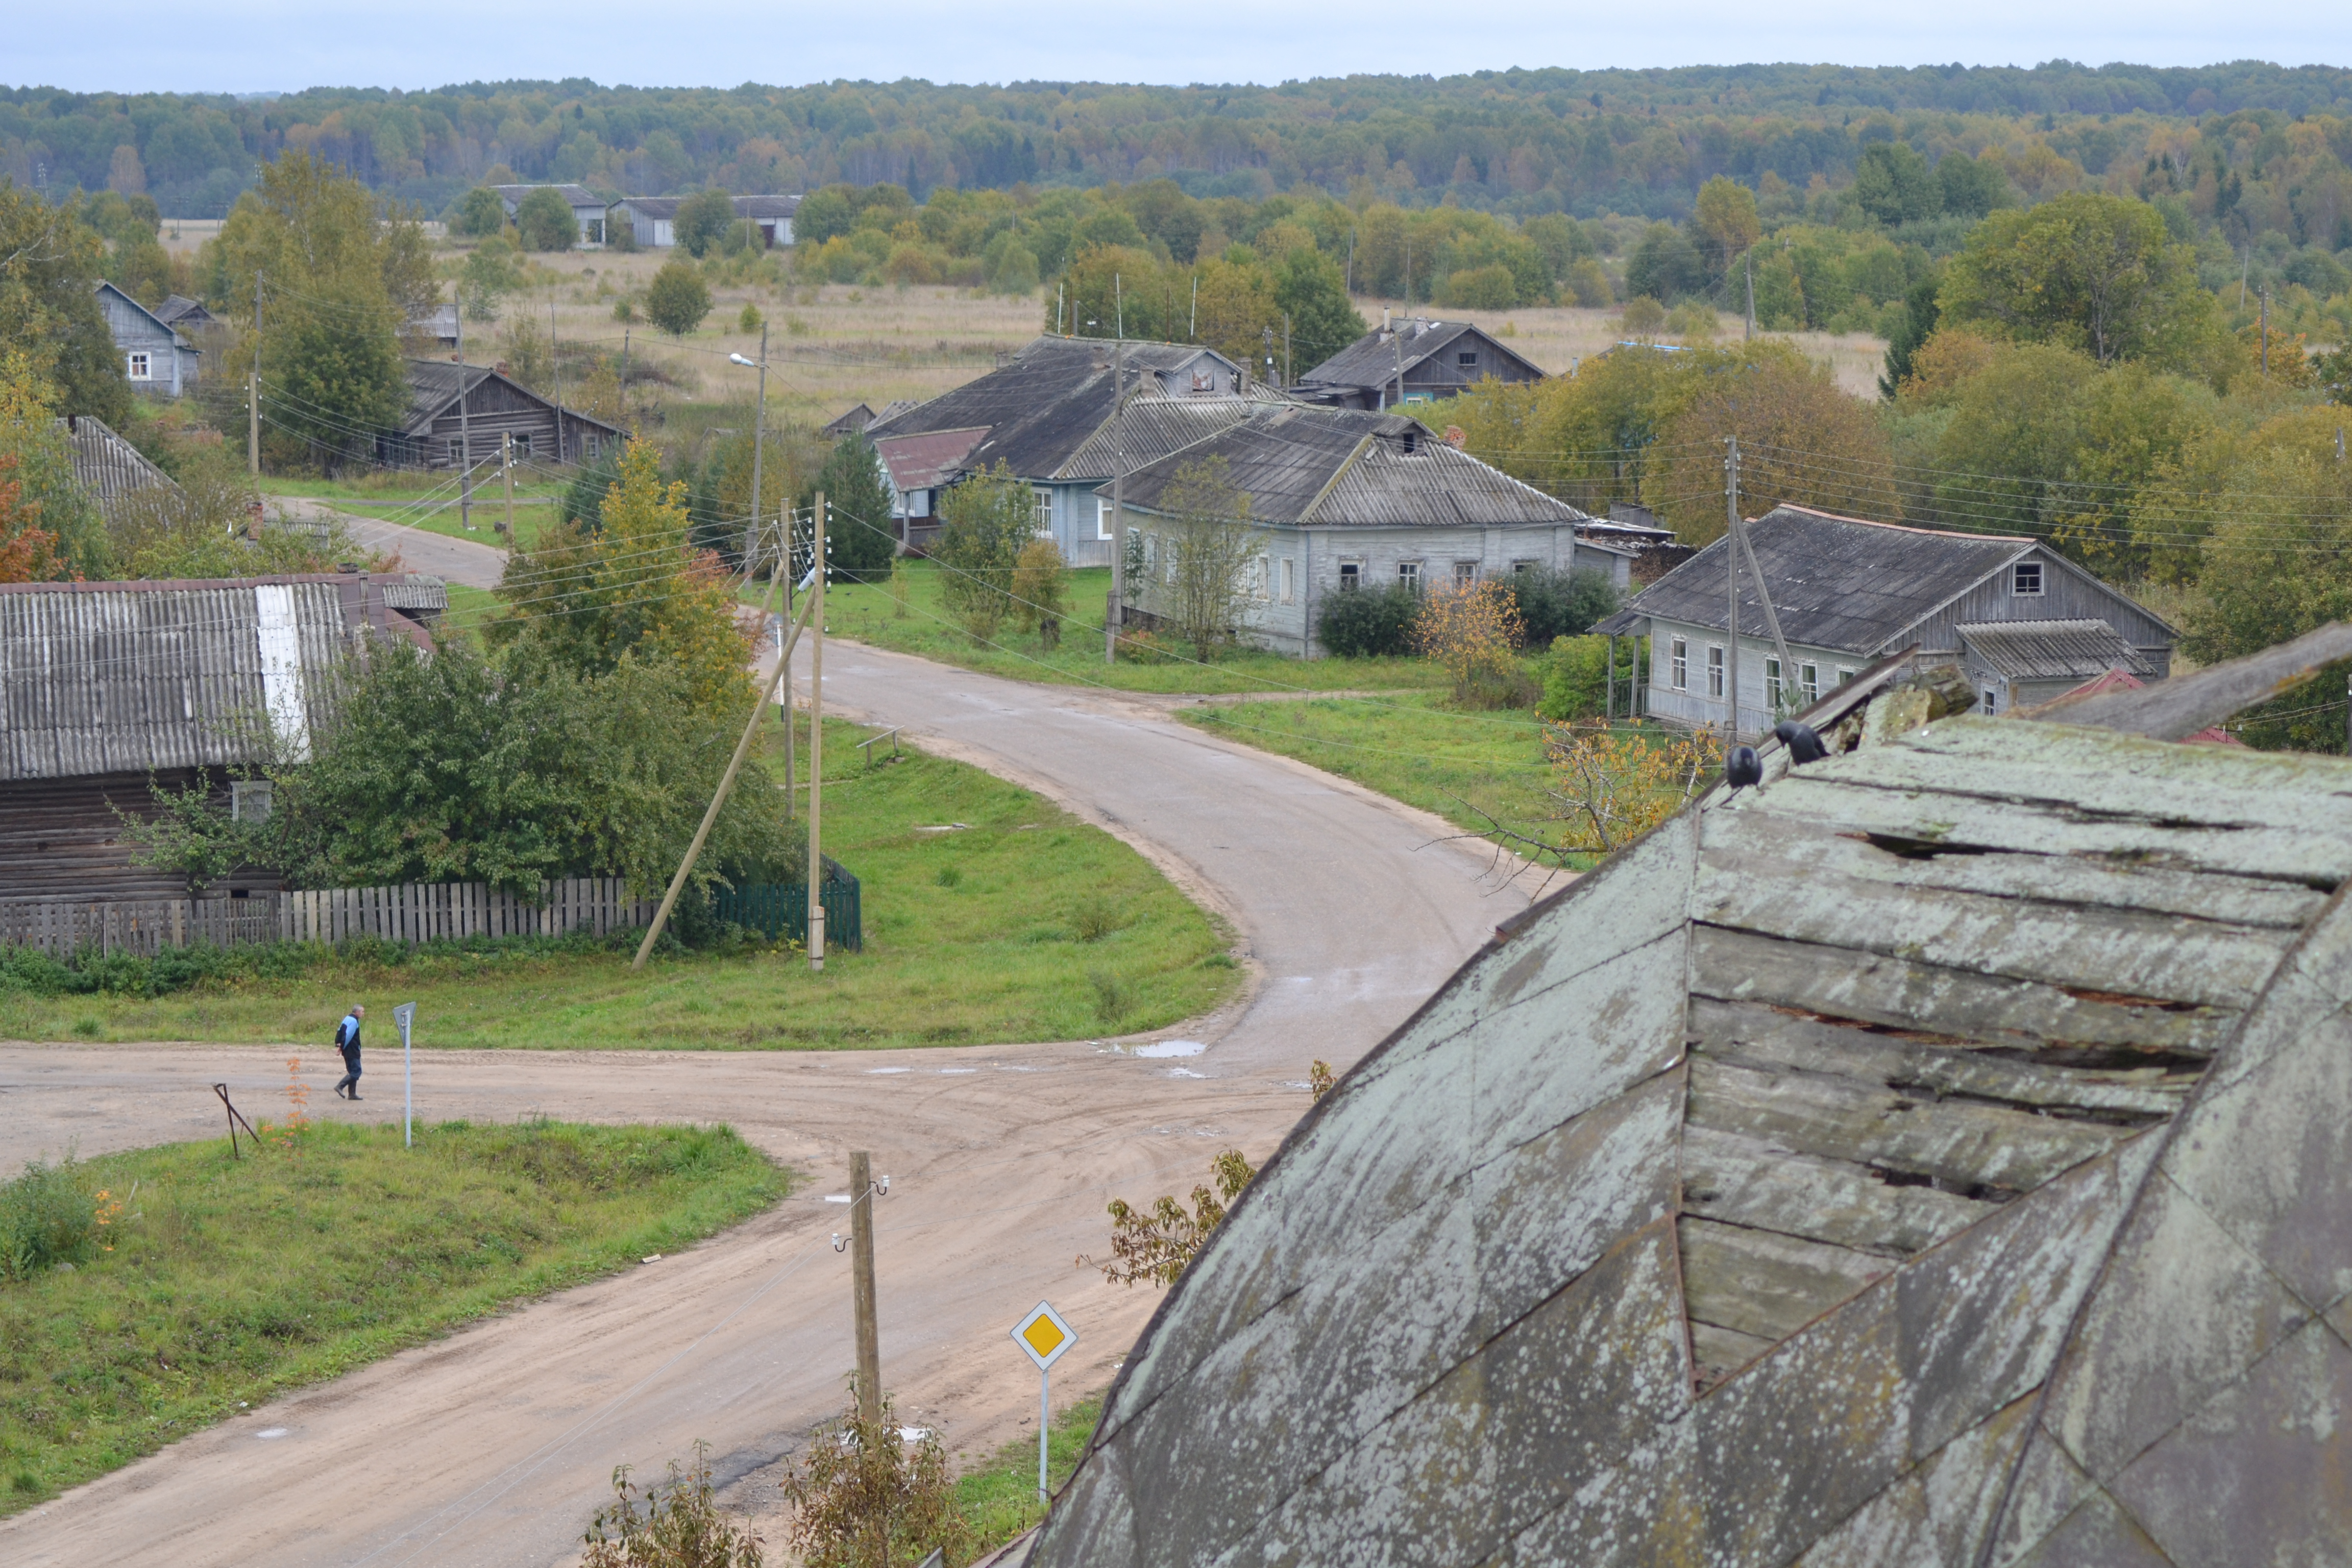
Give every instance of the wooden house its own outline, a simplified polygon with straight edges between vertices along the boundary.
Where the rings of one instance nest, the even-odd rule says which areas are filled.
[[[1475,324],[1415,319],[1391,321],[1384,313],[1382,326],[1300,375],[1288,391],[1297,399],[1328,406],[1374,411],[1451,397],[1486,379],[1520,384],[1543,380],[1544,373],[1532,363]]]
[[[145,816],[154,811],[149,781],[173,791],[207,778],[240,809],[265,810],[266,791],[231,784],[230,772],[278,757],[299,759],[328,709],[337,663],[373,637],[405,637],[429,647],[425,626],[446,594],[436,580],[360,574],[241,579],[0,584],[0,898],[140,899],[184,895],[184,885],[173,874],[132,865],[116,810]],[[274,875],[247,869],[226,877],[216,890],[234,896],[277,887]]]
[[[414,359],[407,362],[411,399],[408,417],[399,429],[381,433],[376,439],[376,460],[384,467],[452,468],[461,466],[468,441],[473,463],[494,460],[500,452],[502,437],[512,435],[518,461],[527,457],[541,464],[592,463],[626,438],[621,427],[562,406],[521,385],[494,368]]]
[[[507,217],[513,220],[522,200],[537,190],[553,189],[571,209],[577,230],[576,245],[583,248],[598,248],[604,245],[608,204],[586,187],[574,184],[504,184],[489,187],[499,195]]]
[[[1000,367],[953,391],[898,412],[887,410],[866,428],[894,494],[892,526],[903,546],[919,547],[936,526],[939,496],[964,475],[1004,464],[1036,491],[1039,532],[1052,534],[1072,566],[1108,565],[1113,536],[1095,490],[1111,478],[1116,456],[1106,436],[1116,405],[1112,375],[1116,344],[1107,340],[1046,336],[1034,341]],[[1123,349],[1128,396],[1132,400],[1224,402],[1233,418],[1241,416],[1244,372],[1232,360],[1201,345],[1129,342]],[[1210,433],[1193,421],[1185,428]]]
[[[1588,1568],[2117,1568],[2333,1564],[2352,1561],[2352,1355],[2341,1332],[2351,1271],[2352,761],[2177,742],[2352,653],[2341,623],[2284,647],[2032,720],[1937,717],[1895,658],[1806,715],[1839,749],[1803,766],[1768,742],[1762,789],[1716,786],[1555,895],[1513,916],[1383,1041],[1372,1042],[1297,1121],[1165,1293],[1138,1339],[1095,1352],[1119,1363],[1076,1469],[1007,1568],[1153,1568],[1168,1563],[1574,1565]]]
[[[1738,641],[1738,729],[1743,736],[1769,731],[1780,716],[1808,705],[1880,658],[1917,644],[1925,659],[1963,666],[1970,675],[1982,713],[1996,714],[2053,698],[2115,667],[2157,680],[2168,674],[2176,631],[2159,618],[2033,538],[1918,529],[1844,517],[1784,503],[1746,526],[1795,669],[1782,671],[1753,577],[1742,564]],[[1728,716],[1728,542],[1719,539],[1652,584],[1595,630],[1606,635],[1650,637],[1647,711],[1678,722],[1720,726]]]
[[[1532,570],[1597,570],[1624,589],[1638,545],[1590,534],[1588,515],[1451,447],[1411,417],[1282,403],[1256,403],[1220,431],[1178,447],[1129,474],[1124,485],[1125,529],[1136,537],[1142,573],[1129,583],[1135,609],[1155,619],[1170,614],[1176,573],[1176,521],[1166,504],[1183,470],[1193,463],[1222,459],[1228,480],[1246,500],[1246,525],[1255,536],[1241,635],[1260,647],[1312,657],[1321,613],[1335,595],[1402,583],[1419,589],[1442,581],[1463,583]]]
[[[177,331],[192,333],[218,325],[217,320],[201,301],[174,294],[168,297],[153,312],[156,318]]]
[[[113,283],[102,280],[95,289],[131,389],[146,395],[177,397],[198,379],[201,353],[172,326]]]

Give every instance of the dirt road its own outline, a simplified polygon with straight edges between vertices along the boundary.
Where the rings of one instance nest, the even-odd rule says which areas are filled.
[[[868,1147],[893,1184],[877,1209],[884,1371],[905,1415],[974,1453],[1034,1428],[1035,1375],[1004,1337],[1017,1313],[1049,1295],[1083,1335],[1055,1384],[1071,1396],[1105,1384],[1158,1295],[1108,1287],[1071,1260],[1105,1244],[1103,1202],[1190,1188],[1225,1146],[1262,1157],[1305,1109],[1307,1062],[1352,1063],[1525,899],[1492,889],[1484,854],[1438,842],[1443,825],[1307,768],[1185,729],[1145,701],[1013,683],[837,643],[827,650],[827,699],[1031,785],[1136,844],[1232,921],[1257,971],[1252,994],[1174,1039],[887,1053],[425,1053],[418,1061],[425,1115],[728,1120],[811,1182],[778,1210],[693,1250],[531,1307],[249,1413],[0,1527],[0,1557],[14,1564],[524,1564],[564,1562],[617,1463],[652,1471],[703,1439],[740,1500],[772,1500],[774,1461],[836,1405],[852,1358],[846,1259],[828,1241],[844,1229],[845,1151]],[[241,1047],[0,1048],[0,1162],[78,1141],[83,1152],[212,1132],[208,1082],[226,1077],[263,1103],[285,1081],[284,1052]],[[397,1064],[377,1030],[365,1112],[397,1112]],[[321,1092],[331,1076],[312,1044],[311,1106],[357,1115]]]
[[[373,551],[399,555],[402,570],[438,576],[445,581],[488,590],[497,586],[503,574],[507,552],[494,544],[450,536],[336,509],[331,503],[310,498],[286,498],[280,504],[291,516],[331,518],[341,522],[356,541]],[[503,537],[489,531],[487,509],[478,509],[484,541]]]

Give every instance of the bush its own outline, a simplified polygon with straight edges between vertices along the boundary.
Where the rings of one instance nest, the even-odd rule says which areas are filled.
[[[713,190],[698,193],[682,202],[673,216],[673,232],[677,244],[697,258],[701,258],[735,222],[736,215],[732,200],[725,192]]]
[[[588,1548],[581,1568],[760,1568],[763,1561],[759,1536],[740,1529],[719,1509],[704,1445],[697,1444],[693,1468],[682,1472],[674,1459],[668,1468],[667,1490],[659,1482],[644,1489],[641,1503],[625,1465],[613,1473],[614,1502],[594,1515],[585,1539]]]
[[[712,310],[712,296],[698,269],[685,258],[674,257],[658,270],[646,292],[646,308],[648,318],[659,330],[679,337],[696,329]]]
[[[497,192],[487,186],[476,186],[467,191],[450,210],[449,227],[457,234],[478,239],[502,233],[506,219],[503,204]]]
[[[796,1507],[790,1539],[808,1568],[903,1568],[938,1548],[950,1562],[962,1563],[969,1554],[970,1528],[958,1510],[945,1452],[935,1432],[925,1432],[913,1443],[905,1441],[890,1396],[883,1394],[877,1420],[867,1421],[859,1412],[854,1385],[850,1402],[834,1430],[818,1434],[784,1483],[784,1493]]]
[[[1449,308],[1465,310],[1505,310],[1519,303],[1516,279],[1510,268],[1498,263],[1454,272],[1444,283],[1439,302]]]
[[[58,1264],[85,1262],[98,1246],[103,1222],[100,1199],[86,1190],[70,1158],[58,1166],[28,1162],[21,1176],[0,1184],[0,1280],[20,1280]]]
[[[1543,694],[1538,709],[1542,718],[1564,723],[1601,716],[1608,709],[1608,639],[1604,636],[1562,636],[1554,640],[1543,661]],[[1647,638],[1625,638],[1619,647],[1616,676],[1621,690],[1630,695],[1630,686],[1647,647]]]
[[[515,218],[518,232],[527,248],[539,251],[562,251],[571,249],[578,238],[577,222],[566,200],[553,187],[541,187],[527,194],[518,205]]]
[[[1409,586],[1399,583],[1381,592],[1360,588],[1334,594],[1327,597],[1318,622],[1317,637],[1329,653],[1347,658],[1401,656],[1412,651],[1412,626],[1420,607],[1419,595]]]
[[[1580,637],[1620,607],[1620,597],[1607,574],[1591,569],[1564,573],[1545,569],[1519,572],[1507,580],[1525,627],[1525,646],[1535,648],[1548,647],[1561,637]]]

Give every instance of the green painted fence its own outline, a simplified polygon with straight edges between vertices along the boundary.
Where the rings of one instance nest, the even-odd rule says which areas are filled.
[[[770,937],[806,942],[808,893],[805,883],[794,884],[753,884],[714,893],[714,913],[720,920],[761,931]],[[826,946],[862,951],[862,908],[859,880],[836,860],[823,856],[820,900],[825,912]]]

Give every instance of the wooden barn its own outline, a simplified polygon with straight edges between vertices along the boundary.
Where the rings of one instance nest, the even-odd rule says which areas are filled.
[[[560,405],[517,383],[497,369],[437,360],[408,360],[409,417],[399,429],[378,435],[375,460],[388,468],[456,468],[468,447],[475,464],[497,460],[504,436],[512,435],[517,459],[556,464],[593,462],[625,438],[621,427]]]
[[[1475,324],[1416,319],[1391,321],[1384,317],[1381,326],[1300,375],[1288,390],[1293,398],[1327,406],[1375,411],[1453,397],[1485,379],[1521,384],[1545,379],[1540,368]]]
[[[185,896],[175,875],[132,865],[117,812],[152,815],[150,783],[182,790],[204,778],[242,811],[267,811],[266,786],[232,782],[231,773],[277,755],[302,756],[326,705],[336,664],[372,637],[404,637],[429,647],[425,626],[446,596],[436,579],[359,574],[241,579],[0,584],[0,899],[131,900]],[[231,898],[278,888],[275,874],[248,869],[233,873],[210,890]]]

